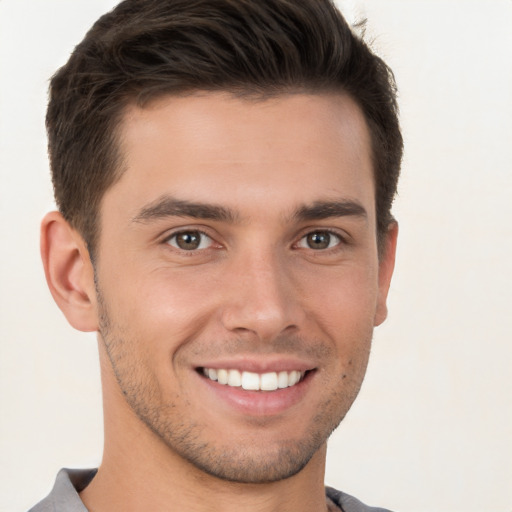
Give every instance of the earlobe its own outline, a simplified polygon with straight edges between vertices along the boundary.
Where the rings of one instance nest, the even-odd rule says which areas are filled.
[[[384,246],[379,260],[379,274],[377,306],[374,325],[377,326],[383,323],[387,316],[387,298],[391,280],[393,274],[395,262],[396,251],[398,232],[398,225],[396,221],[392,221],[385,236]]]
[[[82,238],[68,223],[59,212],[50,212],[44,218],[41,225],[41,254],[47,282],[53,298],[72,326],[80,331],[96,331],[98,326],[97,317],[96,297],[94,281],[94,272],[86,245]]]

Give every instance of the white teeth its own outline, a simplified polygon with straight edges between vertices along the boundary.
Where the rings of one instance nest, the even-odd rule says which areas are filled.
[[[276,372],[269,372],[260,374],[246,371],[242,372],[234,369],[217,369],[203,368],[202,373],[211,380],[217,381],[221,384],[233,387],[241,387],[245,390],[262,391],[273,391],[277,389],[283,389],[297,384],[303,377],[305,373],[297,370]]]
[[[283,389],[281,388],[285,388],[289,386],[289,383],[288,372],[284,371],[280,371],[278,375],[278,388]]]
[[[241,373],[237,370],[229,370],[227,371],[228,375],[228,380],[227,384],[230,386],[235,387],[240,387],[242,383]]]
[[[270,373],[266,373],[261,375],[260,380],[260,389],[266,391],[270,391],[278,389],[278,377],[276,372],[272,372]]]
[[[288,381],[289,386],[292,386],[296,384],[300,379],[300,373],[297,371],[291,371],[289,377],[289,383]]]
[[[247,372],[242,372],[242,388],[246,390],[260,390],[260,378],[257,373]]]
[[[224,369],[219,369],[217,372],[217,379],[220,384],[228,384],[228,371]]]

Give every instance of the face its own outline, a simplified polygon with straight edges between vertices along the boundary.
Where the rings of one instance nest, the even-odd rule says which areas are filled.
[[[349,409],[360,388],[368,360],[373,327],[384,319],[386,294],[391,273],[388,255],[378,260],[374,198],[369,136],[362,114],[351,100],[345,96],[297,95],[262,101],[238,99],[226,94],[211,93],[180,98],[164,98],[143,109],[133,106],[127,111],[121,133],[126,172],[104,196],[101,208],[101,231],[96,269],[100,333],[123,407],[172,453],[219,478],[244,482],[281,480],[300,471],[322,446]]]

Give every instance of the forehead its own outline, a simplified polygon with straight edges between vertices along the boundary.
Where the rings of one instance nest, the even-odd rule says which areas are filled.
[[[293,208],[312,201],[343,197],[373,204],[374,194],[370,138],[364,116],[353,100],[345,95],[286,95],[264,100],[238,98],[226,93],[204,93],[183,97],[163,97],[142,108],[134,105],[127,107],[120,129],[121,151],[125,170],[121,180],[108,191],[106,197],[116,195],[129,208],[147,204],[164,194],[176,196],[180,199],[223,203],[235,208],[249,211],[251,205],[271,205]]]

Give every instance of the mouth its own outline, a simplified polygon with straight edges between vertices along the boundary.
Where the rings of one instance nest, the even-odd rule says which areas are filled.
[[[209,380],[214,381],[226,386],[251,391],[274,391],[295,386],[304,379],[309,371],[302,371],[298,370],[260,373],[245,371],[241,371],[237,369],[218,369],[202,367],[197,371]]]
[[[294,358],[274,358],[260,359],[239,356],[238,360],[215,361],[214,364],[205,362],[195,367],[195,373],[204,384],[197,389],[206,392],[205,400],[210,411],[215,410],[215,404],[219,405],[223,415],[233,413],[241,415],[242,421],[246,421],[250,418],[279,418],[293,410],[302,403],[307,411],[309,402],[314,399],[315,377],[318,370],[314,363]]]

